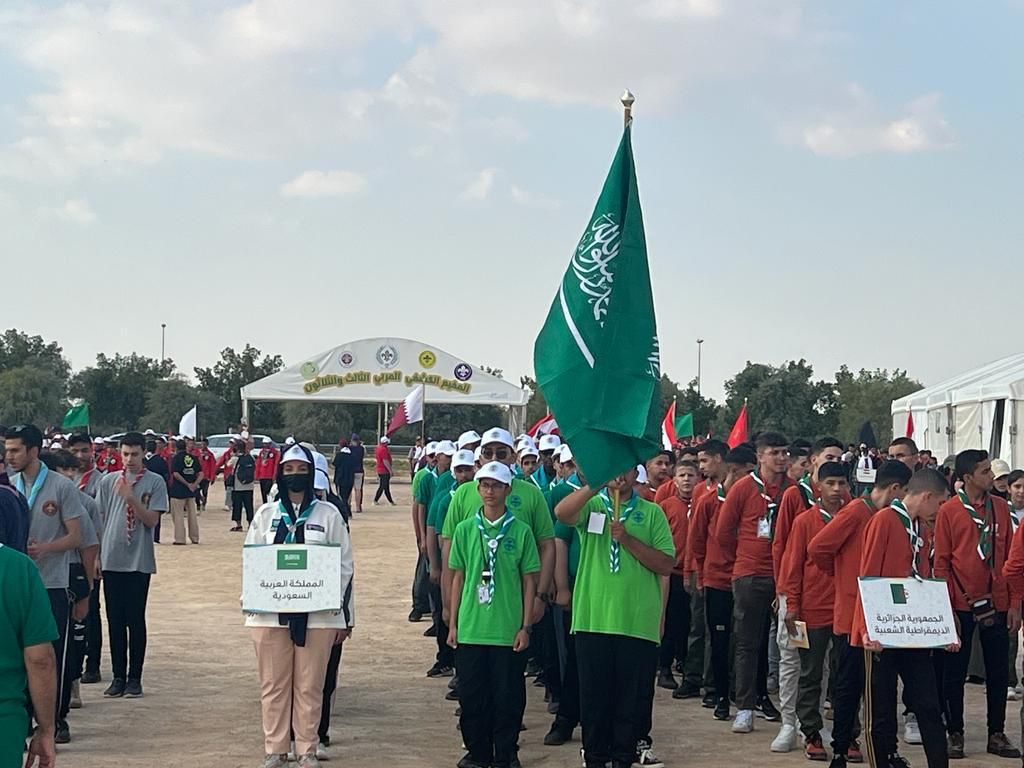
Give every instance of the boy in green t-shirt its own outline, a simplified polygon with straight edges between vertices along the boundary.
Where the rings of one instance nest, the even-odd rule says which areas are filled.
[[[580,540],[580,557],[572,603],[572,621],[579,676],[583,746],[587,766],[649,764],[652,758],[646,740],[650,722],[649,695],[653,690],[663,604],[662,580],[670,575],[675,564],[674,546],[668,522],[660,507],[639,497],[633,490],[637,475],[635,467],[614,479],[598,492],[587,485],[569,495],[555,508],[558,521],[577,529]]]
[[[535,539],[529,526],[515,517],[505,504],[512,487],[511,469],[496,460],[483,466],[475,476],[483,505],[476,514],[462,521],[456,528],[451,541],[449,565],[453,573],[451,620],[447,643],[456,649],[461,707],[460,726],[467,753],[458,763],[459,768],[510,768],[515,757],[522,712],[519,703],[519,689],[522,685],[522,667],[515,656],[528,649],[539,560]]]
[[[428,481],[432,483],[436,475],[436,442],[429,442],[425,449],[425,465],[414,474],[411,488],[412,500],[412,519],[418,552],[418,555],[412,588],[412,609],[409,616],[409,622],[420,622],[425,615],[430,614],[429,586],[426,537],[425,532],[425,510],[421,501],[424,495],[421,487]]]

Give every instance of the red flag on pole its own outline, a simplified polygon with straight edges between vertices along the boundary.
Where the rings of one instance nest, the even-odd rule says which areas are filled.
[[[662,439],[663,445],[666,450],[671,450],[675,445],[677,441],[677,437],[675,429],[675,410],[676,402],[674,398],[667,411],[662,424]]]
[[[908,410],[906,428],[905,433],[908,438],[913,437],[914,431],[914,424],[912,414],[912,412]]]
[[[731,430],[727,440],[728,445],[732,448],[748,440],[748,418],[746,400],[744,403]]]
[[[559,434],[559,428],[558,424],[554,417],[549,413],[542,418],[527,430],[527,434],[532,437],[537,437],[549,434]]]
[[[410,392],[404,401],[396,410],[385,433],[389,435],[402,426],[423,421],[424,389],[422,384]]]

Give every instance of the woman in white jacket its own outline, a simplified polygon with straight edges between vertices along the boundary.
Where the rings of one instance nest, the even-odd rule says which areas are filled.
[[[246,544],[271,544],[298,543],[339,545],[341,549],[340,579],[343,602],[339,610],[299,614],[264,614],[246,613],[246,626],[250,627],[256,651],[261,687],[261,702],[266,756],[263,768],[282,768],[286,765],[290,744],[290,731],[294,731],[295,749],[299,768],[319,768],[316,752],[325,676],[332,646],[348,637],[352,621],[351,611],[352,551],[347,528],[338,509],[314,496],[314,466],[312,454],[302,446],[292,445],[282,457],[276,478],[281,497],[260,507],[247,533]]]

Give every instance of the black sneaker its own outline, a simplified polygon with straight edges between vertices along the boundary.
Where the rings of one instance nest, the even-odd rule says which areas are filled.
[[[437,637],[437,625],[432,625],[426,629],[423,634],[424,637]]]
[[[779,712],[771,700],[767,695],[758,700],[754,713],[768,721],[774,722],[779,720],[781,716]]]
[[[659,670],[657,680],[657,687],[675,691],[679,687],[679,683],[672,674],[671,668],[663,668]]]
[[[557,714],[560,707],[560,699],[557,697],[552,697],[547,703],[547,712],[552,715]]]
[[[544,745],[549,746],[560,746],[571,740],[572,736],[572,729],[567,729],[561,725],[556,721],[551,727],[549,731],[545,736],[543,740]]]
[[[724,721],[730,720],[730,703],[727,697],[723,697],[718,700],[713,713],[713,717],[717,720]]]
[[[525,677],[535,677],[541,674],[542,668],[536,660],[531,659],[526,666]]]
[[[489,768],[484,764],[482,764],[472,759],[471,755],[467,753],[457,762],[457,768]]]
[[[951,733],[948,737],[948,759],[964,759],[965,755],[964,746],[964,737],[962,733]]]
[[[99,670],[87,670],[83,674],[79,681],[83,684],[94,684],[100,682],[102,678]]]
[[[706,693],[702,700],[702,707],[707,708],[715,708],[717,704],[718,700],[717,696],[714,692]]]
[[[700,697],[700,688],[692,683],[683,680],[673,693],[673,698],[678,699],[687,699]]]
[[[835,754],[830,763],[829,768],[848,768],[847,760],[845,756],[840,754]]]
[[[673,671],[681,675],[685,673],[684,665],[681,661],[676,661],[673,665]]]
[[[457,673],[449,680],[448,688],[452,690],[456,689],[458,684],[458,678]]]
[[[426,676],[430,678],[452,677],[454,674],[454,667],[437,662],[427,671]]]
[[[909,761],[897,753],[888,756],[888,763],[887,761],[888,768],[911,768]]]
[[[124,689],[124,696],[127,698],[140,698],[144,695],[140,679],[133,679],[129,678],[126,683]]]
[[[421,622],[425,614],[425,613],[414,608],[410,613],[408,618],[409,622]]]
[[[459,696],[457,690],[453,689],[446,692],[445,699],[449,701],[460,701]]]
[[[57,723],[54,738],[54,742],[57,744],[68,744],[71,740],[69,727],[67,721],[62,720]]]
[[[121,697],[124,695],[126,686],[124,679],[114,678],[109,687],[105,690],[103,695],[106,697]]]

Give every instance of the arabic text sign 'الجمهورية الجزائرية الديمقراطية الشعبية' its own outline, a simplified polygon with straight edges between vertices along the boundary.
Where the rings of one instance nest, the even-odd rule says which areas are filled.
[[[886,647],[897,648],[941,648],[957,642],[958,636],[946,582],[935,579],[893,578],[880,577],[858,579],[868,637]]]

